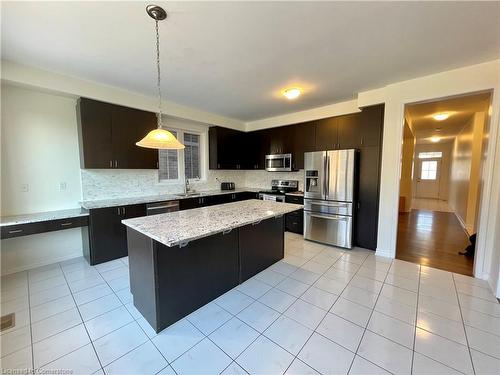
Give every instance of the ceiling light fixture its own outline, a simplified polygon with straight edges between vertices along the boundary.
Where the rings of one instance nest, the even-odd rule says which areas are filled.
[[[448,113],[438,113],[431,116],[437,121],[442,121],[447,119],[451,115]]]
[[[167,14],[164,9],[156,5],[148,5],[145,10],[149,16],[155,20],[156,42],[156,53],[157,75],[158,104],[157,123],[157,129],[151,131],[135,145],[146,148],[161,149],[183,149],[186,147],[177,140],[175,136],[169,131],[162,128],[162,109],[161,86],[160,61],[159,42],[159,31],[158,22],[167,18]]]
[[[441,138],[438,136],[433,136],[430,138],[431,142],[435,143],[439,142]]]
[[[297,87],[292,87],[294,88],[290,88],[283,90],[283,94],[287,99],[291,100],[295,99],[301,95],[302,91],[301,89]]]

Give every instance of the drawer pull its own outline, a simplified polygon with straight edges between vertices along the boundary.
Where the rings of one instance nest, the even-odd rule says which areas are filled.
[[[24,231],[22,229],[18,229],[16,230],[10,230],[9,233],[10,234],[20,233]]]
[[[69,222],[65,223],[61,223],[61,226],[67,226],[72,225],[72,222]]]

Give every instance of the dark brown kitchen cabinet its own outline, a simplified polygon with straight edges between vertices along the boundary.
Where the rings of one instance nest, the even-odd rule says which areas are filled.
[[[104,208],[93,209],[89,210],[89,220],[88,233],[82,233],[84,240],[83,252],[85,257],[91,265],[99,264],[105,262],[127,256],[127,245],[126,228],[121,222],[122,220],[137,217],[146,216],[146,204],[139,204],[137,205],[132,205]],[[84,237],[88,235],[88,240]]]
[[[333,150],[338,149],[338,117],[334,117],[330,118],[324,119],[316,121],[315,132],[315,150],[318,151],[329,150]]]
[[[158,165],[158,154],[157,150],[138,147],[135,143],[144,137],[148,132],[156,127],[156,114],[153,113],[84,98],[79,98],[77,105],[77,112],[81,168],[109,169],[113,168],[130,169],[156,169]]]
[[[337,149],[343,149],[360,148],[362,140],[361,128],[362,120],[361,113],[348,114],[350,115],[339,116],[337,119]]]
[[[382,144],[383,127],[384,119],[384,105],[376,105],[372,106],[363,108],[361,115],[360,133],[361,135],[361,146],[381,146]]]
[[[377,242],[378,218],[379,189],[380,175],[380,148],[376,146],[368,146],[360,148],[359,159],[359,179],[357,195],[358,199],[355,218],[354,242],[358,246],[375,250]]]
[[[242,141],[242,136],[239,131],[222,127],[216,126],[209,128],[209,165],[210,169],[242,169],[240,165],[241,163],[240,157],[242,154],[239,148]]]
[[[312,121],[310,122],[302,123],[290,126],[290,131],[288,131],[289,135],[292,139],[292,145],[291,149],[292,157],[292,165],[294,170],[304,169],[304,153],[307,152],[315,151],[315,139],[316,121]]]
[[[285,215],[285,230],[291,232],[303,235],[303,209],[299,209],[299,210],[289,213]],[[303,205],[304,201],[303,196],[291,195],[285,195],[285,203],[290,203]]]

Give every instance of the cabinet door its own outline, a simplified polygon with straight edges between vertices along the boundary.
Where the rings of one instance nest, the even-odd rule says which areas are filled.
[[[93,265],[119,258],[127,255],[126,238],[125,226],[120,221],[125,218],[120,207],[109,207],[111,208],[90,209],[89,216],[90,246],[90,264]]]
[[[382,141],[383,126],[384,116],[384,105],[379,105],[363,108],[362,112],[361,121],[361,141],[363,146],[380,146]]]
[[[249,225],[239,228],[239,242],[240,264],[240,282],[244,281],[270,266],[284,257],[284,218],[271,218],[263,221],[256,225]]]
[[[199,199],[197,198],[187,198],[185,199],[180,199],[179,202],[179,210],[183,210],[195,208],[199,207]]]
[[[102,169],[113,168],[112,141],[112,120],[111,116],[112,110],[112,105],[106,103],[84,98],[80,98],[77,104],[77,111],[80,157],[81,168],[91,168]]]
[[[157,127],[156,116],[154,113],[138,110],[120,106],[114,106],[112,116],[112,134],[113,144],[114,168],[131,169],[156,169],[158,166],[158,150],[139,147],[135,144],[140,140],[150,131]]]
[[[358,206],[356,219],[355,243],[359,246],[371,249],[376,249],[377,241],[378,217],[379,184],[380,166],[380,151],[379,147],[364,147],[360,149],[359,171],[358,200]]]
[[[315,137],[315,141],[316,151],[332,150],[337,149],[338,139],[338,133],[337,128],[338,118],[333,117],[331,118],[325,119],[317,121],[316,126]]]
[[[293,169],[295,170],[304,169],[304,153],[306,152],[315,151],[315,133],[316,121],[312,121],[291,126],[289,132],[293,142],[292,147],[292,159]]]
[[[339,148],[342,149],[359,148],[361,145],[361,141],[362,137],[361,132],[361,113],[356,113],[338,117],[337,123],[338,125],[338,140]]]
[[[209,163],[210,169],[237,169],[237,165],[239,164],[239,151],[238,147],[240,142],[238,136],[240,132],[234,130],[221,127],[211,127],[209,130]]]

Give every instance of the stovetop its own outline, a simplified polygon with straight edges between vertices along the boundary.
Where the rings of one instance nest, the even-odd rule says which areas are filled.
[[[265,194],[276,195],[285,195],[285,193],[289,192],[293,192],[298,190],[298,180],[272,180],[271,185],[272,185],[272,189],[264,190],[259,191],[259,193]]]

